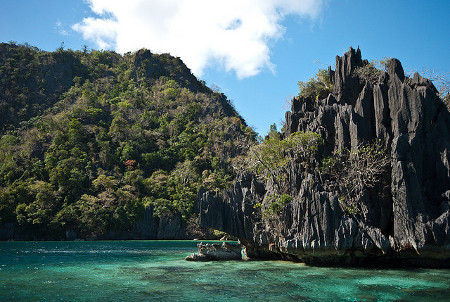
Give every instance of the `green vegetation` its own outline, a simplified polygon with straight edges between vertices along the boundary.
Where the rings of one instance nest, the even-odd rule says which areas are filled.
[[[251,147],[245,161],[246,168],[254,172],[255,174],[270,180],[276,184],[280,192],[287,192],[289,183],[287,178],[289,166],[294,163],[300,163],[306,168],[313,163],[319,147],[323,144],[323,140],[319,134],[311,132],[295,132],[288,137],[283,139],[276,129],[272,128],[272,130],[262,143]]]
[[[263,203],[256,203],[254,206],[255,212],[254,210],[253,215],[257,215],[261,217],[266,224],[272,231],[272,235],[276,238],[283,238],[285,234],[283,232],[285,221],[283,218],[283,213],[287,205],[293,201],[293,197],[288,194],[268,194],[265,199]]]
[[[293,197],[287,194],[280,195],[278,194],[273,194],[268,196],[266,200],[267,204],[267,208],[261,203],[259,203],[255,204],[254,208],[257,209],[261,209],[262,217],[264,218],[273,219],[278,218],[285,206],[290,203],[293,199]]]
[[[30,234],[31,238],[63,239],[66,231],[74,231],[83,238],[108,238],[109,234],[130,231],[146,206],[153,205],[156,215],[161,216],[179,212],[186,221],[192,216],[194,200],[201,185],[212,191],[223,189],[233,180],[232,158],[245,152],[241,142],[254,142],[256,135],[246,124],[223,94],[212,91],[194,77],[179,59],[166,54],[156,55],[145,49],[122,56],[110,51],[76,51],[59,49],[51,54],[26,45],[0,44],[0,111],[0,224],[15,223],[23,234]]]
[[[251,147],[247,156],[240,160],[244,164],[243,168],[251,171],[259,177],[271,182],[274,184],[274,192],[267,195],[264,202],[255,204],[253,214],[261,216],[275,233],[281,236],[282,224],[280,217],[286,205],[293,201],[293,197],[288,194],[291,190],[290,168],[294,165],[298,164],[302,167],[303,171],[308,171],[313,170],[316,165],[316,158],[319,148],[324,142],[319,134],[311,132],[296,132],[283,139],[280,133],[277,132],[274,124],[269,133],[264,140],[258,144]]]
[[[331,93],[333,89],[333,86],[330,75],[328,70],[324,69],[319,69],[315,77],[310,78],[308,82],[298,81],[299,91],[299,96],[306,98],[310,98],[312,100],[316,101],[327,97],[329,93]]]

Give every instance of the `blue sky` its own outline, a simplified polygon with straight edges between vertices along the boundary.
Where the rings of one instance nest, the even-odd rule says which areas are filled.
[[[232,100],[240,114],[261,134],[265,134],[273,123],[279,123],[284,117],[286,101],[298,93],[297,80],[307,80],[326,65],[334,66],[335,55],[341,55],[351,46],[361,48],[363,57],[370,60],[391,57],[399,58],[406,71],[429,68],[443,74],[450,72],[450,23],[448,15],[450,11],[450,1],[424,1],[306,0],[232,0],[222,1],[200,0],[93,0],[89,1],[79,0],[0,0],[0,42],[15,41],[19,43],[27,43],[47,51],[54,51],[64,42],[64,48],[80,49],[85,45],[93,49],[110,49],[122,52],[145,47],[155,52],[169,52],[181,57],[198,77],[206,81],[208,85],[215,84]]]

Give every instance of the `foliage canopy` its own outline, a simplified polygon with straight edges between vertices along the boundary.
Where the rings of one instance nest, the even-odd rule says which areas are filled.
[[[212,190],[224,189],[234,177],[230,160],[246,150],[237,147],[241,141],[255,141],[255,133],[236,112],[227,98],[222,94],[211,90],[193,76],[180,59],[166,54],[156,55],[147,50],[142,50],[122,56],[110,51],[76,51],[60,49],[55,52],[46,52],[24,45],[0,44],[0,95],[4,96],[0,103],[0,223],[16,223],[23,234],[30,234],[31,238],[61,239],[67,231],[73,231],[83,238],[108,238],[121,232],[129,232],[145,207],[152,204],[158,217],[179,212],[186,221],[191,216],[195,199],[200,185]]]
[[[325,69],[319,69],[315,77],[310,78],[308,82],[298,81],[299,91],[299,96],[317,101],[318,99],[322,99],[327,97],[329,93],[331,93],[333,89],[333,86],[329,72],[329,70]]]

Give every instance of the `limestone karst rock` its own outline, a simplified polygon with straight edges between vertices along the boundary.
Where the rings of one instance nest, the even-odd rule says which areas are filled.
[[[242,258],[240,245],[236,244],[232,244],[224,242],[221,244],[212,243],[212,244],[208,243],[204,244],[202,242],[197,245],[199,250],[198,253],[194,253],[186,257],[185,260],[190,261],[204,261],[237,260],[241,260]]]
[[[347,215],[339,201],[337,192],[321,184],[319,173],[304,170],[298,165],[292,165],[289,170],[290,194],[295,199],[283,209],[277,231],[254,212],[254,205],[261,202],[275,190],[270,181],[263,182],[250,173],[243,173],[232,187],[220,194],[201,192],[197,202],[201,225],[218,229],[237,237],[245,245],[248,256],[258,258],[278,258],[298,260],[316,264],[331,263],[346,265],[393,263],[438,267],[450,267],[450,114],[431,82],[416,73],[412,79],[405,76],[401,63],[395,58],[386,63],[386,72],[380,71],[375,81],[364,79],[354,71],[368,63],[361,58],[360,50],[351,49],[341,57],[336,56],[336,71],[329,70],[334,87],[332,93],[325,99],[315,101],[299,97],[293,100],[291,111],[286,113],[285,137],[296,131],[312,131],[320,134],[325,142],[320,156],[324,157],[344,148],[354,149],[360,144],[378,140],[382,142],[389,155],[390,163],[385,179],[386,186],[368,190],[357,200],[362,210],[358,215]]]

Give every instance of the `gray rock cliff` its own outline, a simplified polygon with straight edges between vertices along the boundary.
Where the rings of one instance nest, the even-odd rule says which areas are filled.
[[[219,195],[201,191],[197,203],[201,225],[221,230],[239,238],[244,245],[247,255],[252,258],[277,258],[295,260],[318,264],[360,265],[383,264],[395,264],[440,267],[450,267],[450,114],[431,82],[416,73],[412,79],[405,76],[401,63],[396,59],[389,60],[386,65],[387,72],[380,71],[376,79],[366,80],[353,71],[367,64],[361,57],[360,50],[351,49],[341,57],[336,56],[336,71],[329,69],[333,84],[333,92],[324,99],[316,101],[299,97],[293,99],[291,111],[286,113],[285,137],[297,131],[312,131],[320,134],[325,142],[319,154],[324,157],[344,148],[353,149],[362,144],[377,140],[381,141],[389,154],[390,164],[383,178],[384,185],[366,190],[358,199],[361,210],[357,215],[348,215],[340,204],[337,192],[325,185],[319,173],[306,170],[299,165],[291,165],[287,176],[290,181],[290,195],[294,198],[284,209],[277,224],[269,224],[255,213],[255,204],[264,202],[268,195],[275,191],[273,184],[264,181],[249,173],[241,174],[233,186]]]

